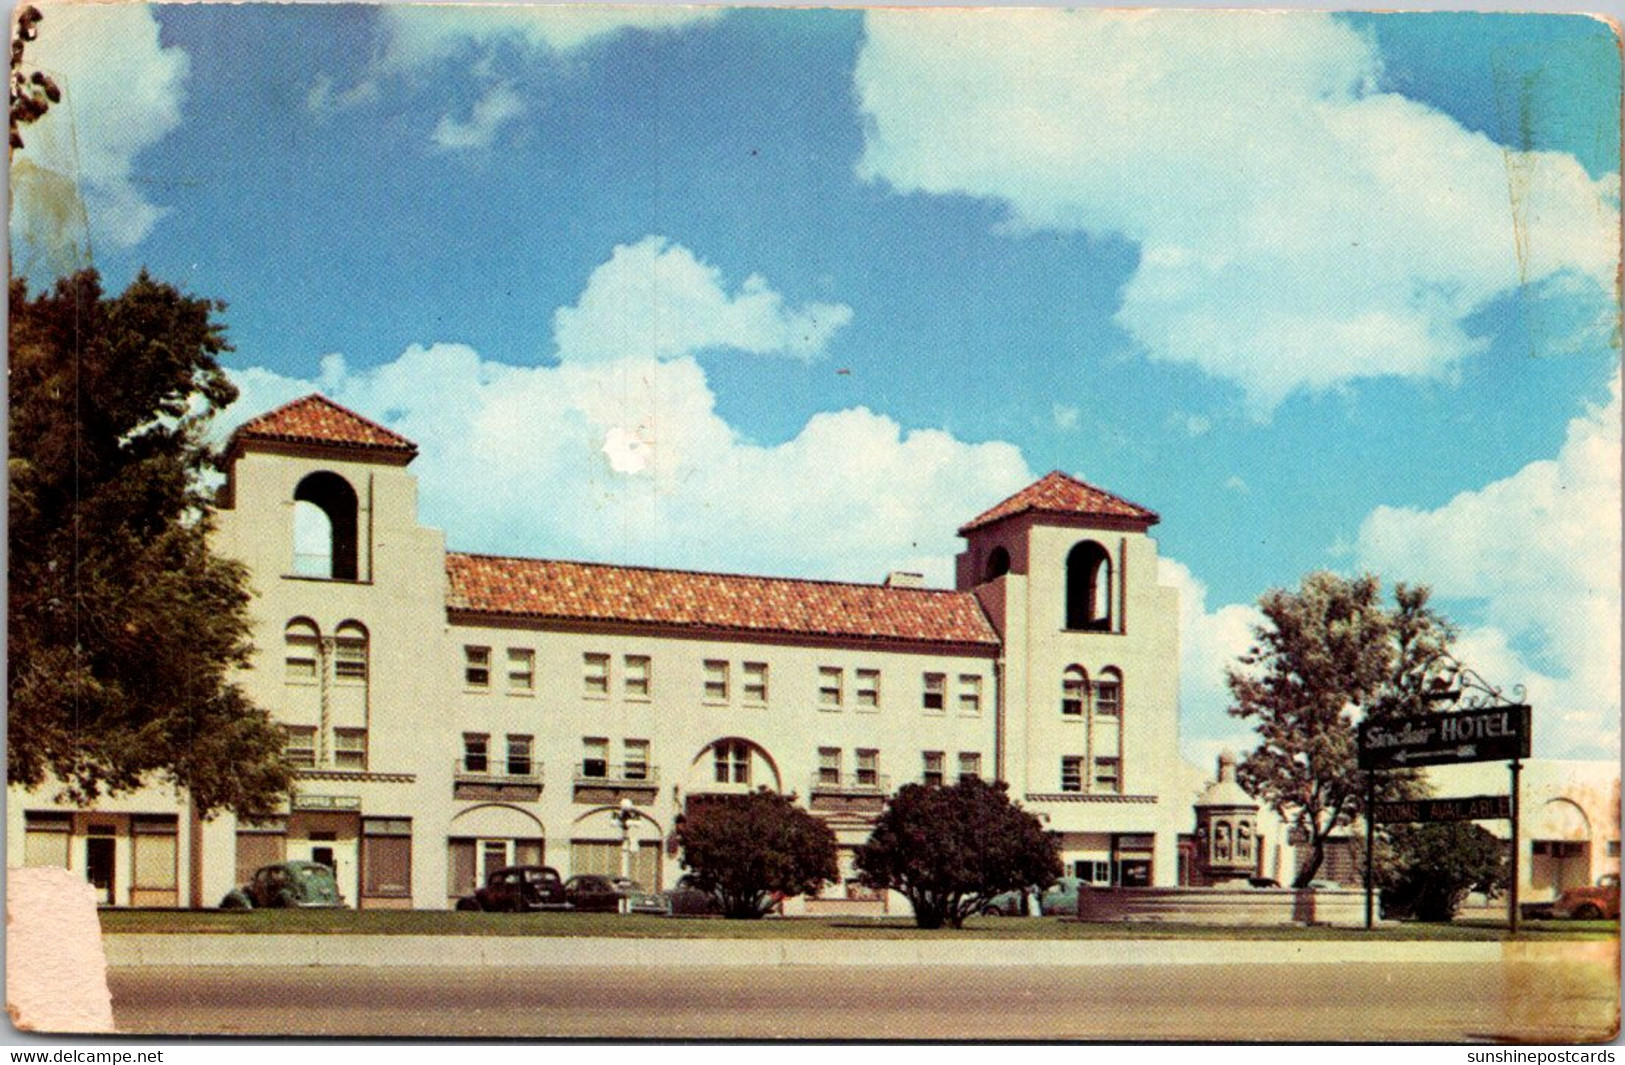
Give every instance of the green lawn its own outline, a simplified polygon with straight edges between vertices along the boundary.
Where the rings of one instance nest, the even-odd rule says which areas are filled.
[[[1083,923],[1050,918],[1021,919],[975,918],[963,930],[916,930],[910,918],[781,918],[756,921],[558,913],[516,915],[438,911],[261,911],[245,912],[142,910],[103,910],[100,914],[103,933],[174,933],[561,936],[776,939],[1124,939],[1311,940],[1366,939],[1390,941],[1494,941],[1509,938],[1505,927],[1485,921],[1464,921],[1449,925],[1406,924],[1370,930],[1318,927],[1240,928],[1142,923]],[[1525,921],[1518,938],[1525,941],[1604,940],[1618,936],[1618,922]]]

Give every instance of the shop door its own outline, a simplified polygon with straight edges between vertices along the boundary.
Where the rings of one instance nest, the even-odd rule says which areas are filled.
[[[95,891],[98,905],[113,905],[115,900],[115,838],[105,837],[91,837],[86,840],[86,862],[87,878]]]

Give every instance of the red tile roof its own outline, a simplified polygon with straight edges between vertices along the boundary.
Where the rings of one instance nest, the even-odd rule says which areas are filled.
[[[300,444],[312,444],[414,455],[418,449],[412,441],[335,403],[324,396],[314,393],[274,409],[243,424],[233,433],[232,444],[245,440],[264,440]]]
[[[1149,524],[1160,522],[1159,514],[1059,471],[1052,471],[1043,478],[1006,499],[960,527],[961,534],[1028,511],[1043,513],[1122,519]]]
[[[998,637],[972,593],[898,587],[448,553],[446,562],[450,585],[448,607],[454,610],[558,620],[665,625],[736,632],[996,646]]]

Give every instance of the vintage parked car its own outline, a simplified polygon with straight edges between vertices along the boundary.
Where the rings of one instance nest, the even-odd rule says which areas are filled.
[[[1022,894],[1030,896],[1026,913],[1045,916],[1072,916],[1078,912],[1079,893],[1084,885],[1080,879],[1075,877],[1061,877],[1041,893],[1034,889],[1029,889],[1025,892],[1009,892],[996,896],[986,904],[982,912],[990,916],[1016,916],[1022,914]]]
[[[692,876],[685,875],[678,879],[676,886],[661,892],[667,900],[671,913],[675,915],[696,916],[718,915],[722,913],[722,904],[716,894],[697,887]]]
[[[336,883],[333,870],[323,864],[304,861],[291,861],[264,866],[257,870],[248,883],[228,893],[220,904],[221,909],[242,910],[257,908],[337,908],[345,905]]]
[[[499,868],[488,872],[486,883],[471,896],[459,900],[456,909],[466,911],[515,912],[570,909],[564,884],[557,870],[546,866],[525,865]]]
[[[565,885],[565,896],[572,909],[587,912],[623,912],[641,914],[669,915],[671,911],[670,903],[664,896],[646,891],[641,885],[627,878],[590,874],[574,875]]]
[[[1597,885],[1585,887],[1572,887],[1563,891],[1552,907],[1552,916],[1556,918],[1585,920],[1616,919],[1620,916],[1620,887],[1618,874],[1606,874],[1598,878]]]

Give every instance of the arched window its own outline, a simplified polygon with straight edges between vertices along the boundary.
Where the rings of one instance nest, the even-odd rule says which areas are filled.
[[[1111,627],[1112,577],[1110,556],[1103,546],[1093,541],[1084,541],[1075,546],[1067,556],[1066,628],[1073,630],[1096,631],[1109,631]]]
[[[1122,711],[1123,685],[1121,672],[1114,667],[1106,667],[1095,684],[1095,710],[1101,716],[1119,717]]]
[[[319,678],[320,635],[317,626],[308,619],[299,618],[290,621],[285,628],[285,681],[291,684],[316,684]]]
[[[1061,711],[1064,716],[1081,718],[1084,714],[1088,680],[1086,672],[1079,665],[1072,665],[1067,667],[1063,674]]]
[[[336,474],[324,471],[306,476],[295,491],[294,536],[294,572],[300,575],[345,580],[357,580],[357,496],[350,484]]]
[[[368,677],[369,638],[366,628],[354,620],[347,620],[339,625],[335,631],[334,644],[334,678],[339,683],[364,684]]]
[[[988,555],[985,566],[984,581],[991,581],[1003,576],[1010,571],[1010,556],[1006,548],[1002,546],[995,546]]]

